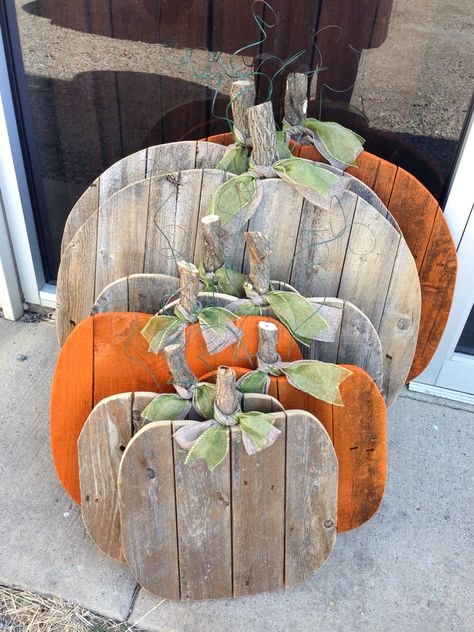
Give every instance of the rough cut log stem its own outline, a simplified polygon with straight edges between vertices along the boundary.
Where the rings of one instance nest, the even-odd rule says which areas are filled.
[[[300,125],[307,116],[307,102],[308,80],[307,76],[302,73],[290,73],[287,78],[285,100],[285,120],[292,125]]]
[[[245,238],[247,247],[249,254],[249,264],[250,266],[249,279],[253,287],[260,295],[264,295],[269,291],[270,285],[270,260],[269,256],[271,252],[270,241],[267,234],[260,232],[245,232]]]
[[[199,272],[196,266],[181,259],[177,264],[179,275],[180,297],[179,301],[181,306],[188,312],[192,314],[195,312],[198,306],[198,295],[200,287]]]
[[[224,251],[224,243],[223,232],[220,223],[220,218],[216,215],[209,215],[202,218],[201,223],[203,238],[203,264],[206,272],[213,272],[223,266],[225,260]]]
[[[195,383],[196,379],[188,365],[185,358],[185,346],[181,343],[167,345],[164,350],[168,365],[173,377],[173,383],[188,389]]]
[[[217,371],[216,382],[216,404],[221,412],[227,415],[233,414],[239,407],[240,399],[240,395],[236,387],[236,375],[233,369],[225,366],[220,366]]]
[[[278,328],[274,323],[262,321],[258,325],[259,344],[258,351],[259,357],[267,364],[275,364],[279,359],[279,355],[277,352]]]
[[[273,110],[271,102],[265,102],[265,103],[252,107],[248,111],[248,116],[250,136],[253,149],[252,156],[253,162],[257,165],[270,166],[275,162],[277,154],[276,147],[276,128],[274,119]]]
[[[250,142],[250,137],[248,119],[248,111],[255,103],[255,86],[253,81],[243,80],[232,82],[230,93],[232,111],[234,126],[243,136],[242,140],[247,144]]]

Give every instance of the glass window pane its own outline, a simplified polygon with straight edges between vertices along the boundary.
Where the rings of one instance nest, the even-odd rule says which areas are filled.
[[[461,0],[454,5],[440,0],[298,0],[273,0],[274,14],[266,3],[250,0],[194,0],[188,3],[171,0],[15,0],[33,135],[30,139],[37,157],[41,188],[37,201],[47,245],[44,255],[53,279],[57,271],[62,230],[69,210],[93,179],[119,158],[152,144],[195,138],[229,130],[225,119],[230,82],[258,64],[258,94],[261,101],[271,93],[280,123],[286,71],[316,72],[311,85],[310,114],[341,122],[360,132],[368,140],[365,148],[413,172],[436,196],[440,196],[451,168],[471,96],[472,82],[472,1]],[[258,23],[267,32],[264,42]],[[288,61],[283,73],[277,74]]]
[[[474,355],[474,306],[471,311],[455,351],[459,353]]]

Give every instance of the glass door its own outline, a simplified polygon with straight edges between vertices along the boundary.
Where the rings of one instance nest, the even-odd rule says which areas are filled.
[[[452,170],[471,96],[472,38],[472,1],[462,0],[454,5],[443,0],[292,0],[188,0],[6,0],[9,38],[16,49],[12,80],[19,89],[20,114],[28,131],[25,137],[33,201],[47,280],[53,282],[57,273],[62,232],[68,212],[93,179],[118,159],[152,144],[197,138],[229,130],[225,119],[231,81],[257,68],[257,91],[260,102],[270,95],[280,124],[286,72],[307,72],[312,78],[309,103],[309,113],[347,125],[365,137],[367,150],[409,170],[442,202]]]

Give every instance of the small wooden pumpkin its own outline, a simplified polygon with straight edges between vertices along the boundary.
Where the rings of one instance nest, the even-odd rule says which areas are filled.
[[[94,406],[104,398],[123,392],[172,392],[171,375],[164,356],[151,353],[141,331],[152,317],[148,314],[130,313],[99,313],[83,321],[70,335],[60,352],[52,384],[50,415],[51,444],[56,471],[61,482],[75,502],[80,503],[77,451],[77,442],[81,429]],[[242,332],[242,340],[238,346],[229,347],[214,355],[208,353],[199,325],[188,326],[186,333],[186,359],[194,374],[200,375],[221,365],[234,365],[251,367],[258,348],[257,324],[261,317],[246,316],[234,322]],[[297,344],[283,325],[271,318],[263,318],[276,324],[280,333],[278,350],[283,359],[292,360],[302,358]]]
[[[286,411],[274,414],[274,425],[281,433],[272,446],[250,456],[243,448],[241,431],[235,426],[229,429],[230,443],[228,456],[211,473],[203,461],[185,462],[188,453],[173,441],[172,432],[194,422],[159,422],[148,424],[129,443],[124,453],[119,472],[119,491],[124,555],[133,575],[142,586],[155,595],[174,600],[211,599],[253,594],[292,586],[310,577],[327,558],[333,547],[336,535],[337,461],[329,436],[319,422],[311,415],[302,411]],[[243,410],[249,405],[244,397]]]
[[[276,398],[287,409],[299,408],[309,412],[320,421],[333,441],[339,463],[338,517],[337,522],[338,533],[358,527],[370,519],[376,512],[383,497],[386,478],[386,408],[383,398],[371,378],[361,368],[342,364],[353,373],[340,384],[341,397],[344,403],[344,407],[328,404],[292,386],[285,376],[270,376],[270,381],[268,394]],[[278,355],[275,350],[277,332],[270,322],[259,324],[260,356],[265,348],[263,360],[270,365]],[[201,376],[200,381],[215,382],[216,371]],[[247,373],[249,369],[233,366],[238,379]]]

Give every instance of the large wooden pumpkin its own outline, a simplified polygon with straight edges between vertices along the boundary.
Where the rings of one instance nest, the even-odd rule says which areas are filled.
[[[148,344],[140,332],[151,317],[150,314],[131,313],[101,313],[88,318],[76,327],[63,346],[59,355],[52,386],[50,414],[51,445],[57,474],[65,489],[76,502],[80,504],[77,452],[77,442],[81,429],[94,406],[105,397],[125,392],[172,392],[170,371],[163,355],[156,355],[148,351]],[[186,359],[194,375],[201,375],[223,364],[251,367],[258,348],[257,325],[263,317],[247,316],[235,322],[244,334],[239,346],[232,346],[214,355],[209,355],[198,324],[188,327],[186,334]],[[276,324],[279,330],[279,354],[288,361],[301,358],[301,352],[286,328],[273,318],[263,318]]]
[[[121,393],[101,400],[94,408],[88,417],[78,439],[79,476],[82,502],[81,511],[85,527],[94,544],[108,556],[120,562],[125,562],[122,546],[118,493],[118,474],[121,460],[124,452],[133,435],[141,429],[147,422],[141,415],[146,406],[156,397],[156,393]],[[244,410],[257,410],[261,412],[278,412],[284,409],[275,399],[265,395],[246,395],[244,399]],[[200,419],[192,409],[185,419]]]
[[[273,396],[287,409],[300,409],[310,412],[321,422],[333,442],[339,463],[337,530],[341,532],[361,526],[376,513],[383,497],[386,478],[386,405],[379,391],[370,376],[360,368],[350,365],[342,365],[353,373],[341,383],[340,390],[344,406],[330,405],[307,394],[291,386],[285,377],[270,377],[269,395]],[[200,381],[214,382],[217,374],[213,371],[201,376]],[[248,369],[234,366],[233,368],[238,378],[247,373]]]
[[[408,380],[413,379],[423,371],[429,363],[438,345],[445,328],[451,306],[457,271],[457,259],[455,246],[441,208],[427,189],[413,176],[402,168],[364,150],[357,159],[357,167],[349,167],[346,172],[359,179],[373,190],[394,217],[415,260],[421,284],[422,307],[417,347],[409,375]],[[292,152],[296,156],[316,161],[325,161],[313,145],[304,146],[292,142]],[[208,137],[206,141],[228,145],[234,142],[231,133]]]
[[[130,441],[124,453],[119,472],[119,489],[123,552],[133,575],[142,586],[159,597],[175,600],[212,599],[246,595],[293,586],[307,579],[324,563],[333,547],[336,534],[337,460],[330,438],[316,418],[302,410],[277,413],[274,425],[282,432],[273,445],[250,457],[243,448],[240,430],[230,428],[230,450],[224,461],[211,472],[203,461],[185,463],[187,452],[173,442],[172,434],[176,429],[194,422],[155,422],[147,425]]]

